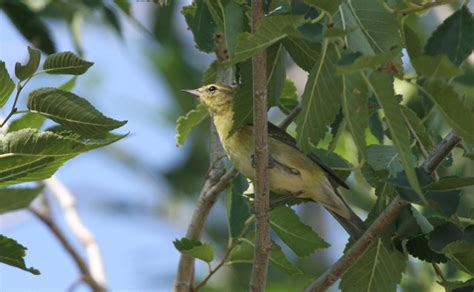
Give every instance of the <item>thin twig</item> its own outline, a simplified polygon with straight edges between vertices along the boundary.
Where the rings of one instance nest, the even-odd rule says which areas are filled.
[[[252,273],[250,283],[250,290],[254,292],[265,291],[271,245],[269,219],[269,192],[268,169],[268,143],[267,114],[266,61],[266,52],[264,50],[254,55],[252,59],[253,83],[253,110],[254,131],[253,136],[254,140],[255,162],[255,199],[256,225],[255,248]],[[264,16],[264,0],[254,0],[252,3],[252,33],[256,32],[257,25]]]
[[[439,266],[435,263],[432,263],[433,269],[434,267],[435,272],[442,282],[445,282],[446,280],[446,279],[442,271]]]
[[[441,163],[449,154],[452,150],[462,139],[453,132],[455,131],[451,131],[440,143],[433,148],[428,157],[423,164],[423,169],[428,173],[434,172]]]
[[[64,186],[60,180],[54,176],[44,182],[47,190],[55,197],[59,204],[64,215],[67,224],[72,233],[74,234],[81,243],[86,252],[88,261],[88,269],[90,272],[90,276],[102,287],[102,291],[106,289],[106,279],[103,262],[99,247],[93,235],[82,221],[76,208],[75,199],[72,193]]]
[[[105,288],[93,278],[87,265],[85,261],[76,250],[72,245],[56,223],[52,219],[50,215],[45,212],[44,213],[40,211],[30,208],[29,210],[41,221],[45,224],[59,241],[65,250],[69,253],[80,272],[83,280],[85,282],[90,286],[93,291],[105,291]]]
[[[233,168],[225,172],[225,164],[222,158],[225,154],[214,126],[211,123],[211,146],[210,169],[206,178],[186,233],[186,237],[190,239],[199,240],[210,212],[219,195],[230,183],[237,174],[237,170]],[[173,291],[180,292],[188,292],[192,290],[192,286],[194,279],[194,258],[181,254],[177,274],[173,288]],[[216,82],[224,84],[231,85],[233,80],[232,68],[221,65],[228,57],[224,38],[220,33],[216,36],[216,54],[218,61],[218,66]]]
[[[286,130],[288,127],[296,118],[302,110],[301,104],[298,104],[285,118],[279,125],[280,128],[284,130]]]

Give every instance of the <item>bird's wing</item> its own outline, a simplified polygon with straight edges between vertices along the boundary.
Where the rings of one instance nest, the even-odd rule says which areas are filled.
[[[296,141],[293,137],[283,130],[277,126],[269,122],[268,125],[268,133],[269,137],[273,138],[299,150]],[[322,162],[316,154],[309,152],[307,155],[310,159],[322,168],[329,176],[332,179],[344,188],[349,189],[348,185],[344,181],[336,172]]]

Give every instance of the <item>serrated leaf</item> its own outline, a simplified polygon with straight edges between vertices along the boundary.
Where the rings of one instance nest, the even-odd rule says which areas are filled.
[[[229,1],[225,4],[223,16],[224,28],[224,32],[227,50],[231,59],[233,58],[235,52],[237,35],[244,31],[244,23],[245,17],[244,12],[241,5],[240,5],[234,1]]]
[[[411,62],[419,76],[423,76],[427,78],[449,78],[461,75],[464,73],[464,70],[455,65],[448,59],[447,55],[441,55],[433,56],[424,55],[411,59]]]
[[[30,10],[27,5],[26,5],[20,1],[2,1],[2,9],[11,21],[24,37],[32,44],[47,54],[51,54],[55,52],[55,46],[53,42],[48,28],[46,25],[41,19],[38,14]]]
[[[196,108],[188,112],[185,116],[181,116],[177,119],[176,126],[176,141],[178,146],[183,145],[187,137],[193,128],[199,124],[208,116],[208,112],[204,105],[200,103]]]
[[[463,138],[468,144],[474,145],[474,132],[472,129],[472,125],[474,125],[474,115],[472,111],[464,105],[453,87],[444,82],[438,80],[425,83],[423,92],[436,104],[438,109],[446,120],[453,128],[456,132],[456,134]]]
[[[297,141],[298,145],[302,151],[308,152],[312,145],[317,145],[327,132],[329,126],[334,120],[339,112],[341,104],[342,78],[335,75],[335,64],[338,58],[335,47],[324,42],[322,51],[318,60],[311,71],[306,84],[302,98],[302,111],[296,121]]]
[[[192,5],[184,6],[181,12],[185,18],[187,24],[193,34],[195,43],[197,48],[202,51],[208,53],[212,52],[214,49],[214,34],[216,30],[216,25],[205,1],[201,0],[196,0],[198,1],[193,1]]]
[[[417,58],[423,54],[423,45],[420,38],[417,34],[411,27],[406,24],[403,27],[403,32],[405,45],[410,58],[411,59]]]
[[[406,122],[412,127],[417,136],[419,141],[427,152],[430,152],[434,146],[434,144],[428,132],[420,118],[418,117],[414,111],[407,107],[403,105],[401,105],[402,113],[403,111],[404,118],[406,118]]]
[[[438,181],[432,183],[426,186],[425,185],[425,190],[436,191],[442,191],[459,190],[464,188],[469,187],[474,185],[474,177],[444,177],[446,178],[442,178]]]
[[[108,145],[123,138],[125,136],[112,136],[99,139],[87,139],[79,137],[65,137],[52,132],[42,132],[32,129],[23,129],[0,137],[0,186],[5,186],[19,183],[39,180],[48,178],[66,161],[81,153],[94,149]]]
[[[342,292],[351,291],[371,291],[376,292],[383,291],[387,292],[391,291],[396,292],[398,284],[405,269],[407,261],[407,257],[395,249],[387,247],[381,239],[377,239],[369,248],[365,253],[343,276],[339,287]]]
[[[248,188],[248,184],[246,178],[239,174],[233,181],[232,185],[227,189],[226,203],[227,215],[228,219],[229,233],[231,238],[236,238],[240,236],[243,229],[245,225],[245,221],[249,218],[250,214],[250,209],[247,201],[243,195],[244,191]]]
[[[407,250],[412,256],[416,257],[421,260],[432,263],[443,263],[447,262],[448,258],[443,254],[432,250],[429,245],[427,237],[423,235],[417,237],[409,239],[406,245]]]
[[[316,63],[321,52],[321,44],[319,43],[311,42],[303,38],[290,36],[285,38],[282,42],[289,54],[295,63],[305,71],[310,72]]]
[[[321,9],[332,14],[334,12],[339,8],[339,6],[342,2],[342,0],[305,0],[305,3],[316,8]]]
[[[384,73],[375,72],[370,76],[370,80],[365,77],[368,86],[376,97],[382,108],[385,115],[385,120],[390,130],[392,140],[395,146],[409,182],[424,204],[426,201],[421,191],[421,189],[414,168],[411,149],[410,146],[410,136],[406,125],[400,113],[400,107],[394,93],[393,84],[393,77]]]
[[[354,0],[349,2],[345,2],[341,4],[339,11],[334,17],[334,26],[345,29],[355,27],[361,28],[346,36],[349,47],[354,51],[358,51],[364,54],[369,55],[377,54],[383,52],[389,52],[392,48],[397,47],[402,48],[399,30],[399,26],[394,15],[385,9],[382,3],[378,1]]]
[[[3,61],[0,61],[0,108],[3,107],[8,100],[15,87],[15,85],[13,81],[10,77]]]
[[[315,250],[329,247],[330,245],[325,241],[309,226],[301,222],[298,216],[290,207],[284,206],[280,206],[270,211],[270,224],[272,228],[277,234],[297,256],[304,257],[312,254]]]
[[[16,241],[0,234],[0,262],[4,263],[11,266],[18,268],[31,273],[35,275],[39,275],[41,273],[37,269],[33,268],[28,268],[25,263],[24,258],[26,255],[26,247],[22,246]]]
[[[43,88],[30,92],[27,106],[30,111],[38,113],[76,132],[82,135],[90,136],[99,135],[120,127],[127,123],[127,121],[119,121],[106,117],[86,100],[72,93],[53,88]]]
[[[252,263],[255,251],[254,236],[253,234],[245,238],[240,238],[240,244],[235,248],[231,252],[229,259],[228,264],[243,263]],[[283,252],[280,246],[276,243],[272,241],[272,248],[270,254],[270,263],[275,266],[289,274],[290,276],[294,276],[304,274],[298,267],[288,260],[286,256]]]
[[[399,172],[403,170],[403,166],[401,163],[399,155],[397,150],[394,146],[388,145],[374,145],[376,144],[367,146],[368,158],[367,162],[373,169],[377,171],[382,170],[388,170],[393,177]]]
[[[362,78],[357,74],[351,74],[342,76],[343,91],[342,89],[342,111],[347,121],[347,125],[352,135],[354,141],[360,154],[360,159],[368,160],[367,152],[367,148],[365,140],[365,130],[368,126],[368,96],[367,87]]]
[[[357,52],[355,53],[349,54],[341,58],[336,68],[336,72],[339,74],[346,74],[361,71],[368,68],[375,69],[391,61],[400,54],[400,50],[395,49],[388,52],[385,52],[374,55],[363,55]]]
[[[283,113],[288,114],[299,104],[296,86],[292,80],[286,79],[283,86],[281,93],[281,96],[278,102],[278,106]]]
[[[40,51],[32,48],[28,47],[29,58],[27,63],[24,65],[18,62],[15,65],[15,73],[16,77],[20,80],[25,80],[32,76],[37,70],[39,66],[41,55]]]
[[[46,73],[51,74],[63,74],[80,75],[86,72],[94,63],[82,59],[71,52],[62,52],[60,53],[52,54],[48,56],[43,65],[43,69]]]
[[[26,114],[19,118],[13,121],[12,122],[8,127],[8,132],[12,132],[27,128],[39,129],[43,124],[44,123],[46,118],[43,116],[39,114],[35,113],[26,113]]]
[[[432,34],[427,43],[425,49],[425,53],[432,56],[446,54],[454,65],[459,65],[471,54],[474,47],[474,17],[465,4],[460,9],[447,18]]]
[[[202,260],[209,263],[213,261],[214,255],[214,251],[212,246],[208,243],[203,243],[197,240],[192,240],[184,237],[183,239],[173,241],[175,248],[183,254],[189,256]]]
[[[246,33],[239,34],[237,38],[236,48],[234,58],[231,59],[231,63],[234,64],[241,62],[249,58],[255,54],[267,48],[291,34],[298,34],[296,28],[301,25],[304,21],[303,17],[291,15],[280,15],[278,16],[267,16],[261,19],[257,25],[256,31],[254,34]]]
[[[43,187],[39,187],[35,188],[4,188],[0,189],[0,214],[28,207],[30,204],[43,189]]]
[[[443,248],[445,248],[449,243],[454,242],[458,240],[462,240],[463,236],[463,232],[458,226],[451,222],[444,222],[444,223],[437,225],[434,229],[429,235],[429,244],[432,249],[436,251],[442,252]]]

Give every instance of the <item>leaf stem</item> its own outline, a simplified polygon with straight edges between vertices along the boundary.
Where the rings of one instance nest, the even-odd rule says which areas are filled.
[[[403,15],[404,16],[409,14],[423,11],[432,8],[439,6],[450,4],[457,2],[457,0],[435,0],[437,1],[430,2],[411,8],[402,9],[397,11],[399,13]]]

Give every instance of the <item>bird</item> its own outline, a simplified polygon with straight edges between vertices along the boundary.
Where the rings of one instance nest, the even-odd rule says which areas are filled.
[[[298,147],[295,139],[284,130],[269,122],[268,127],[268,151],[269,155],[268,170],[269,187],[272,192],[282,196],[282,198],[293,197],[319,202],[334,216],[351,237],[358,239],[364,232],[366,228],[363,222],[354,212],[332,184],[331,181],[347,189],[347,184],[331,168],[327,166],[313,153],[304,154]],[[234,113],[233,106],[236,88],[222,84],[208,84],[197,89],[184,91],[198,98],[200,102],[204,104],[210,114],[216,128],[219,138],[228,157],[238,171],[252,181],[255,175],[255,166],[253,136],[253,124],[245,124],[233,134],[229,135],[234,123]]]

